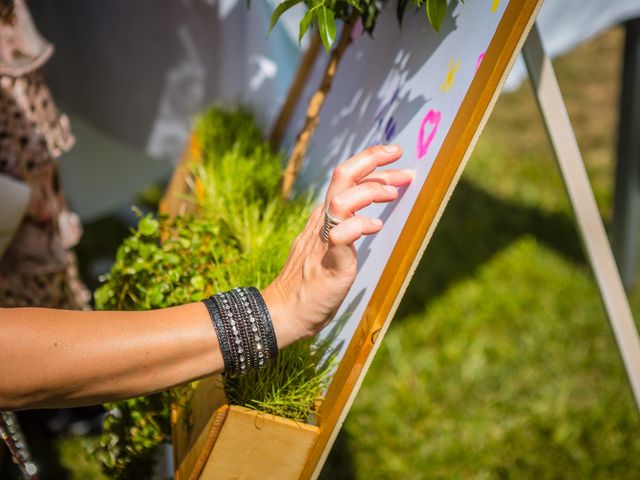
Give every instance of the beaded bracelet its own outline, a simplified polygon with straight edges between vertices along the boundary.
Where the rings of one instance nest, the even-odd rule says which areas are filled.
[[[203,301],[209,313],[217,335],[225,366],[225,376],[238,376],[253,370],[258,370],[262,368],[269,362],[276,358],[278,351],[277,342],[271,318],[263,298],[258,289],[254,287],[239,287],[225,292],[217,293]]]

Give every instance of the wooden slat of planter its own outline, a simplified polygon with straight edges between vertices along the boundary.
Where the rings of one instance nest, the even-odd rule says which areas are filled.
[[[184,480],[197,479],[208,460],[211,451],[215,443],[228,411],[228,401],[224,392],[220,375],[204,378],[199,382],[188,407],[172,405],[172,437],[176,480]]]
[[[242,479],[251,480],[262,478],[284,480],[300,478],[301,473],[313,445],[318,440],[319,428],[279,417],[236,406],[231,406],[210,456],[199,478],[206,480],[238,480]]]

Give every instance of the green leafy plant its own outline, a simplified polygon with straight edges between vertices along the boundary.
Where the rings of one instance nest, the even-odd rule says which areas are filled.
[[[299,24],[299,42],[314,25],[317,29],[325,49],[329,53],[336,37],[336,20],[351,21],[354,15],[361,20],[364,28],[367,32],[372,33],[380,9],[386,4],[386,0],[379,1],[371,0],[285,0],[277,6],[272,15],[270,23],[270,31],[274,28],[282,14],[294,6],[303,3],[307,5],[308,9]],[[436,31],[440,31],[447,9],[447,0],[398,0],[397,7],[400,22],[409,4],[413,4],[418,8],[424,7],[429,22]]]
[[[103,285],[95,293],[96,304],[99,309],[140,310],[167,307],[200,300],[216,292],[242,285],[266,286],[279,272],[286,259],[293,239],[303,229],[311,209],[311,195],[299,197],[283,205],[279,192],[281,157],[271,151],[248,113],[240,110],[225,112],[214,107],[197,120],[195,132],[202,150],[203,163],[194,168],[203,190],[197,213],[173,218],[141,216],[137,227],[119,248],[115,262]],[[327,375],[332,366],[328,343],[316,345],[309,341],[298,343],[282,351],[277,361],[258,373],[240,379],[226,380],[224,387],[232,403],[302,421],[309,421],[315,404],[326,386]],[[169,409],[171,402],[186,403],[192,391],[191,387],[185,386],[165,392],[106,405],[107,411],[103,433],[94,449],[109,476],[116,478],[149,478],[158,444],[170,436]]]

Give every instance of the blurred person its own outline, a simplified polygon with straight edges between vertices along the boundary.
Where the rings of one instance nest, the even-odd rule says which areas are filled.
[[[23,0],[0,0],[0,174],[22,182],[30,188],[31,196],[21,223],[0,260],[0,307],[36,306],[78,309],[87,308],[91,296],[79,278],[75,257],[71,249],[79,241],[81,229],[78,217],[67,209],[57,174],[56,158],[73,146],[74,139],[70,131],[68,117],[59,113],[46,85],[41,68],[53,53],[53,47],[40,36],[33,23]]]

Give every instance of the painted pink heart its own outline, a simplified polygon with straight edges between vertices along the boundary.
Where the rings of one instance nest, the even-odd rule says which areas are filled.
[[[434,110],[429,110],[421,122],[417,147],[417,155],[419,160],[427,153],[428,149],[434,138],[438,128],[441,118],[441,112]],[[425,128],[427,124],[431,124],[432,126],[425,140]]]

